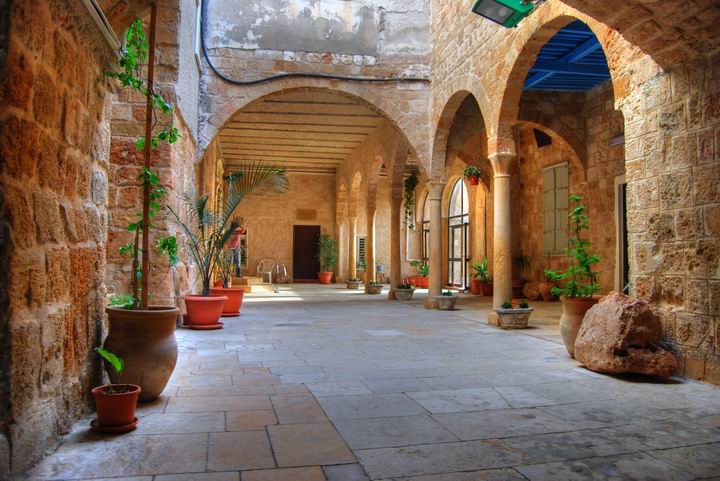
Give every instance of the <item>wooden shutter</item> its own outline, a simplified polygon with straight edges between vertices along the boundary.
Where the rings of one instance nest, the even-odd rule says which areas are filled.
[[[555,181],[554,168],[550,167],[543,170],[542,183],[543,223],[543,251],[547,254],[555,251],[555,227],[556,223],[555,216]]]
[[[357,242],[357,262],[365,261],[366,259],[366,238],[364,237],[358,237]]]
[[[568,221],[568,199],[569,195],[568,168],[566,163],[557,165],[554,169],[555,177],[555,235],[554,250],[561,253],[567,245]]]

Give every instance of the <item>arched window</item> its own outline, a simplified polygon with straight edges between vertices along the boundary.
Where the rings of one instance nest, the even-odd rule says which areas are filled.
[[[430,227],[430,215],[428,199],[429,195],[426,193],[424,200],[423,206],[422,229],[422,260],[426,262],[426,264],[429,259],[429,249]]]
[[[461,178],[453,186],[450,199],[448,215],[448,284],[465,289],[469,284],[468,273],[469,259],[469,198],[466,186]]]

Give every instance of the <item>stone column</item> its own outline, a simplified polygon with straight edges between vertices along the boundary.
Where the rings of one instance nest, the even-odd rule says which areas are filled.
[[[365,279],[366,283],[376,280],[375,242],[375,222],[376,206],[368,206],[366,211],[367,221],[366,247],[366,269],[365,273],[366,277]]]
[[[443,260],[442,249],[442,214],[441,210],[443,189],[445,185],[444,181],[436,180],[428,182],[428,198],[430,214],[429,259],[430,271],[428,296],[425,303],[425,307],[429,309],[437,308],[437,304],[433,297],[440,295],[442,290],[442,264]]]
[[[356,263],[357,265],[356,252],[356,246],[355,246],[357,234],[357,216],[349,216],[348,221],[349,221],[348,238],[348,260],[347,273],[348,279],[355,279],[357,276]]]
[[[511,227],[512,223],[511,212],[511,191],[510,167],[516,155],[512,153],[496,153],[489,156],[494,172],[494,187],[493,191],[494,199],[494,242],[493,247],[494,251],[493,286],[493,307],[500,307],[503,301],[512,299],[512,268]],[[490,321],[492,322],[494,317],[491,312]]]
[[[393,288],[395,288],[401,283],[401,229],[400,225],[401,221],[401,212],[402,198],[391,198],[391,215],[390,220],[391,224],[390,235],[391,252],[390,257],[390,268],[391,288],[388,295],[388,299],[395,299]]]
[[[338,263],[336,267],[336,277],[335,282],[339,283],[343,283],[345,281],[344,276],[346,271],[344,267],[345,259],[343,243],[344,231],[344,223],[339,221],[336,225],[336,237],[338,249]]]

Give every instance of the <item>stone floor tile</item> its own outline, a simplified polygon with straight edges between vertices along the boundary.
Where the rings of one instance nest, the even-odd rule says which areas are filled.
[[[82,480],[85,481],[153,481],[153,476],[136,476],[138,477],[132,476],[134,477],[123,477],[101,478],[97,478]]]
[[[372,394],[364,395],[322,397],[317,399],[329,417],[334,420],[339,419],[354,419],[407,416],[426,414],[424,409],[404,394]]]
[[[247,411],[229,412],[225,413],[226,423],[226,431],[264,430],[268,426],[277,424],[277,419],[273,410],[264,410],[262,411]]]
[[[469,472],[442,474],[402,478],[402,481],[527,481],[526,478],[513,469],[492,469],[488,470],[476,471]],[[393,481],[391,480],[379,480],[382,481]],[[560,481],[562,480],[553,480]]]
[[[355,464],[350,464],[327,466],[323,467],[327,481],[369,481],[369,480],[360,464],[354,463]]]
[[[240,481],[240,473],[236,471],[232,472],[204,473],[190,474],[168,475],[162,475],[154,477],[154,481]]]
[[[590,479],[594,481],[690,481],[696,479],[694,475],[673,465],[660,461],[646,454],[639,453],[635,454],[586,459],[573,461],[560,462],[517,467],[516,469],[531,481],[582,481]]]
[[[360,449],[384,447],[404,446],[455,441],[459,439],[428,415],[419,416],[411,416],[388,418],[358,419],[339,419],[334,421],[335,426],[348,444],[353,449]]]
[[[279,467],[289,467],[351,463],[355,462],[355,458],[331,423],[314,423],[310,424],[276,425],[268,427],[268,432],[274,453]]]
[[[247,431],[243,432],[210,433],[208,456],[208,470],[217,471],[249,470],[271,468],[275,468],[275,462],[268,438],[267,433],[263,431]]]
[[[399,393],[422,391],[427,391],[431,390],[430,386],[419,379],[413,378],[395,378],[393,379],[381,379],[365,380],[363,382],[371,392],[376,394]]]
[[[409,397],[433,414],[438,413],[467,412],[494,409],[502,409],[511,407],[497,392],[491,388],[477,388],[475,389],[467,389],[440,391],[432,391],[408,393]]]
[[[372,480],[389,478],[449,473],[507,467],[523,463],[523,455],[494,441],[476,441],[422,445],[409,448],[402,447],[359,450],[354,452]]]
[[[225,386],[195,387],[180,387],[178,390],[178,397],[203,397],[207,396],[212,397],[237,396],[264,395],[274,394],[277,391],[275,385],[267,384],[262,385]]]
[[[422,381],[431,386],[432,389],[437,390],[451,390],[486,387],[491,387],[492,385],[487,379],[481,376],[452,375],[452,376],[422,378]]]
[[[158,435],[105,437],[100,440],[61,445],[53,455],[42,460],[30,474],[30,479],[57,480],[71,480],[104,477],[136,476],[162,474],[204,472],[206,468],[207,446],[207,434],[183,434],[179,435]]]
[[[279,384],[280,380],[277,376],[270,374],[232,374],[232,382],[234,386],[258,385]]]
[[[170,398],[170,396],[164,396],[164,395],[152,401],[139,403],[136,408],[136,415],[139,417],[150,414],[155,413],[162,413],[165,409]]]
[[[303,394],[309,392],[307,388],[304,384],[292,384],[285,383],[281,384],[275,385],[274,384],[275,394]]]
[[[655,458],[668,462],[693,474],[700,477],[708,477],[717,476],[720,472],[720,443],[715,443],[670,449],[659,451],[653,451],[649,453]]]
[[[225,430],[225,417],[223,412],[213,412],[211,413],[184,413],[150,414],[141,418],[136,430],[130,435],[149,434],[173,434],[196,433],[221,432]]]
[[[574,425],[559,418],[535,409],[505,409],[474,412],[434,414],[433,418],[451,432],[463,440],[493,439],[527,435],[564,432],[576,429]]]
[[[512,408],[528,408],[542,406],[553,405],[557,403],[550,399],[517,386],[495,386],[494,388]]]
[[[262,410],[273,409],[268,396],[262,395],[256,395],[254,396],[221,396],[213,397],[209,396],[197,397],[182,397],[172,398],[168,403],[166,410],[167,413],[178,412],[183,412],[187,413],[198,412],[237,411]]]
[[[195,387],[206,386],[232,386],[232,376],[228,374],[222,375],[219,374],[215,375],[204,375],[192,374],[189,372],[185,375],[175,376],[170,379],[168,386],[175,387],[187,387],[191,386]]]
[[[315,466],[316,467],[292,468],[286,468],[252,471],[247,471],[242,473],[242,481],[326,481],[322,468]]]
[[[316,396],[339,396],[346,395],[371,394],[371,391],[360,381],[349,381],[345,382],[308,383],[306,387]]]
[[[327,422],[327,417],[313,396],[309,394],[279,394],[270,396],[279,424],[296,424],[322,422]]]

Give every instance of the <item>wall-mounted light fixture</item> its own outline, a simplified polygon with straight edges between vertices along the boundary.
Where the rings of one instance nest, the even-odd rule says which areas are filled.
[[[518,23],[532,12],[535,7],[535,2],[531,0],[478,0],[473,7],[473,12],[486,18],[507,28],[515,27]]]

